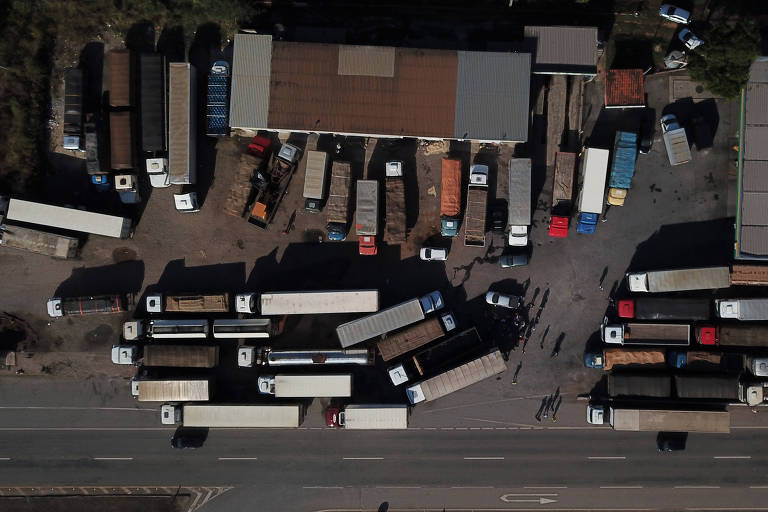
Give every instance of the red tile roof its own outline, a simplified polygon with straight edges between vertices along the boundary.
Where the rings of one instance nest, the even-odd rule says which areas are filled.
[[[643,73],[641,69],[620,69],[606,71],[605,90],[605,107],[623,107],[644,106],[645,102],[644,81]]]

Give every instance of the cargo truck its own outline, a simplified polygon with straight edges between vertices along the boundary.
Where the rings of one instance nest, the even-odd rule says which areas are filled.
[[[6,219],[10,221],[21,222],[62,229],[118,238],[129,238],[132,233],[132,219],[90,212],[73,208],[60,207],[10,198]]]
[[[140,80],[140,105],[141,149],[143,153],[148,153],[150,158],[162,157],[166,151],[165,138],[167,129],[166,113],[165,61],[163,55],[155,53],[140,54],[139,64]],[[164,182],[158,185],[162,187],[168,186],[166,173]],[[155,182],[151,182],[152,187],[158,186]]]
[[[305,200],[305,210],[318,214],[321,210],[322,202],[325,197],[326,180],[328,156],[327,152],[317,151],[308,151],[306,164],[303,193]]]
[[[196,147],[197,131],[196,70],[191,64],[183,62],[169,62],[168,97],[168,160],[169,180],[171,184],[186,185],[195,185],[197,176]]]
[[[710,319],[711,301],[705,298],[670,298],[648,297],[640,297],[631,299],[623,299],[618,301],[618,317],[623,318],[642,320],[688,320],[701,321]]]
[[[0,226],[0,246],[17,249],[61,259],[70,259],[76,257],[78,253],[79,240],[75,238],[19,226],[4,224]]]
[[[106,314],[123,313],[131,305],[132,301],[130,296],[114,295],[102,295],[98,296],[90,296],[63,298],[56,297],[48,299],[47,304],[47,311],[50,317],[55,318],[65,316],[83,316],[97,314]]]
[[[723,299],[715,300],[715,309],[719,317],[725,319],[734,319],[742,321],[753,321],[768,320],[768,298],[752,298],[750,299],[742,298],[740,299]]]
[[[739,384],[739,401],[751,407],[762,405],[768,400],[768,390],[765,388],[768,387],[768,382],[762,381],[764,382],[745,382]]]
[[[269,316],[307,314],[365,313],[379,311],[379,294],[378,290],[349,290],[278,292],[250,293],[236,294],[236,312],[252,314],[260,313]]]
[[[739,285],[762,286],[768,285],[768,266],[764,265],[755,265],[733,264],[731,274],[731,285]]]
[[[762,325],[746,326],[744,325],[724,324],[719,326],[703,326],[697,327],[696,334],[698,343],[704,345],[712,345],[742,347],[768,347],[768,326]]]
[[[672,166],[683,164],[689,162],[692,158],[690,148],[685,129],[680,126],[675,116],[670,114],[661,117],[661,123],[664,142],[670,163]]]
[[[528,232],[531,222],[531,205],[532,201],[531,180],[531,159],[514,158],[509,161],[509,181],[508,224],[508,245],[513,246],[520,246],[524,247],[528,245]]]
[[[663,367],[666,361],[665,356],[665,351],[661,349],[606,348],[601,352],[585,352],[585,367],[590,368],[601,369],[608,371],[617,367],[632,367],[639,366],[644,368],[649,367]]]
[[[488,378],[500,374],[506,370],[506,365],[500,350],[495,350],[487,354],[434,377],[417,383],[407,388],[406,393],[411,405],[427,401],[435,400]]]
[[[327,205],[328,218],[326,227],[329,239],[333,241],[343,241],[346,237],[348,232],[349,212],[349,198],[352,184],[351,177],[351,168],[348,162],[333,161],[332,167],[330,190]]]
[[[303,398],[326,397],[351,397],[352,389],[352,376],[348,374],[324,374],[320,375],[259,375],[257,382],[260,393],[273,395],[277,398]]]
[[[214,62],[209,72],[207,84],[206,121],[206,134],[213,137],[227,135],[228,121],[228,94],[229,64],[225,61],[220,60]]]
[[[407,326],[424,319],[426,314],[442,309],[444,305],[443,298],[439,291],[435,291],[420,298],[415,298],[367,316],[340,325],[336,330],[341,346],[346,348],[361,342]]]
[[[102,179],[94,180],[94,176],[99,176],[107,174],[102,172],[102,168],[99,153],[99,138],[97,130],[97,125],[95,120],[92,118],[86,121],[85,126],[85,140],[86,162],[86,171],[91,178],[91,182],[98,187]]]
[[[114,170],[120,170],[131,169],[134,167],[133,160],[132,132],[131,113],[127,111],[114,111],[109,113],[110,153],[110,168]]]
[[[167,320],[163,319],[155,320],[149,320],[139,319],[126,322],[123,325],[123,339],[131,341],[145,337],[155,339],[204,339],[208,337],[209,329],[209,325],[208,320],[204,319],[176,320]]]
[[[82,96],[83,94],[83,71],[79,69],[69,69],[65,72],[64,111],[63,136],[62,145],[64,149],[73,150],[82,150],[83,106]]]
[[[549,235],[553,237],[562,238],[567,237],[572,207],[574,178],[577,156],[575,153],[557,152],[555,162],[551,215],[549,227]]]
[[[131,90],[132,79],[131,74],[131,57],[129,49],[111,50],[107,55],[107,65],[109,81],[109,105],[112,107],[129,107],[132,105]]]
[[[385,212],[386,218],[383,240],[388,244],[393,245],[404,244],[406,241],[406,212],[405,189],[403,174],[403,163],[399,161],[389,161],[385,165],[386,207]]]
[[[727,402],[739,401],[739,390],[740,378],[739,374],[729,375],[687,374],[674,376],[677,397],[681,399],[700,399],[729,401]]]
[[[175,312],[202,312],[225,313],[230,311],[230,302],[228,293],[218,293],[216,294],[186,294],[168,295],[154,294],[146,296],[146,311],[150,313]]]
[[[625,431],[678,432],[730,433],[730,413],[726,411],[703,410],[663,410],[641,409],[621,409],[613,407],[608,407],[608,423],[614,430]],[[602,425],[604,421],[604,406],[588,404],[587,409],[587,423]]]
[[[247,152],[241,154],[238,166],[224,204],[224,213],[236,217],[244,217],[248,211],[248,207],[252,199],[254,189],[255,177],[261,173],[270,156],[272,141],[265,137],[255,136],[249,145]]]
[[[746,359],[744,354],[714,352],[696,351],[669,351],[667,358],[668,365],[672,368],[696,371],[735,373],[742,373],[746,365]]]
[[[359,255],[377,255],[376,237],[378,233],[378,224],[379,208],[378,210],[379,189],[377,180],[358,180],[356,190],[356,210],[355,214],[356,218],[355,225],[359,243]]]
[[[408,406],[400,404],[382,405],[371,404],[357,405],[350,404],[343,408],[329,407],[326,411],[326,423],[328,427],[365,430],[383,430],[406,429],[408,425]]]
[[[615,138],[613,159],[610,172],[608,197],[607,201],[609,205],[618,206],[624,206],[627,193],[631,187],[631,183],[635,170],[635,164],[637,156],[637,134],[629,132],[617,131]]]
[[[595,232],[599,215],[602,214],[604,201],[606,177],[610,152],[604,149],[586,148],[583,153],[581,169],[581,183],[578,204],[579,216],[577,226],[577,233],[591,234]]]
[[[146,344],[141,351],[136,345],[117,345],[112,347],[112,363],[123,365],[141,365],[149,367],[214,368],[218,364],[219,356],[219,347],[210,345],[170,345]]]
[[[634,345],[689,346],[691,341],[691,326],[687,324],[634,323],[618,324],[608,324],[606,320],[601,331],[604,342],[609,344]]]
[[[385,334],[382,339],[377,344],[378,349],[384,361],[388,361],[427,344],[441,337],[445,334],[444,328],[439,318],[434,317],[417,323],[393,334]]]
[[[614,371],[608,375],[607,382],[608,395],[612,398],[621,397],[638,397],[673,398],[672,387],[672,376],[650,372],[638,373],[617,373]]]
[[[302,155],[301,150],[297,147],[290,144],[284,144],[272,161],[271,169],[266,176],[260,172],[256,173],[255,184],[255,198],[249,210],[248,222],[257,227],[266,230],[274,217],[288,188]]]
[[[464,242],[464,246],[481,247],[485,247],[485,235],[487,204],[488,182],[488,168],[486,165],[476,164],[471,166],[470,171],[470,180],[468,186],[466,212],[464,226],[465,231]]]
[[[186,380],[155,380],[133,379],[131,383],[132,396],[139,401],[154,401],[163,402],[167,401],[180,402],[191,401],[200,402],[209,400],[209,381],[204,379]]]
[[[442,158],[442,164],[441,187],[441,232],[442,236],[453,237],[458,234],[459,219],[461,206],[461,160],[453,158]]]
[[[693,268],[669,270],[662,270],[626,273],[629,290],[633,292],[645,292],[656,293],[725,288],[730,287],[730,271],[728,267],[704,267],[700,268]]]
[[[470,358],[479,352],[485,350],[483,344],[476,329],[472,327],[418,352],[409,359],[398,364],[388,369],[389,377],[395,386],[408,382],[413,376],[433,375],[447,367],[451,367]]]
[[[243,346],[238,349],[238,365],[244,367],[253,366],[253,361],[257,365],[280,366],[342,365],[373,365],[375,358],[375,352],[371,349],[355,349],[341,350],[337,349],[297,350],[274,350],[270,347],[259,347]]]
[[[136,175],[132,174],[120,174],[114,176],[114,188],[123,204],[136,204],[141,202],[141,198],[138,187],[138,179]]]
[[[241,404],[235,405],[213,404],[208,405],[186,404],[164,404],[161,408],[161,422],[165,425],[172,425],[177,424],[186,427],[213,428],[298,428],[303,419],[303,408],[300,404],[278,405],[253,405]]]

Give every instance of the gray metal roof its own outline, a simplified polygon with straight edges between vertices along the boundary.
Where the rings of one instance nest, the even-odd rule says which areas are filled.
[[[456,92],[456,107],[454,127],[454,137],[461,139],[519,141],[528,141],[531,55],[526,53],[504,53],[459,51]]]
[[[746,87],[745,91],[746,99],[746,109],[750,111],[749,124],[768,124],[768,83],[749,83]]]
[[[768,161],[762,160],[754,160],[750,161],[744,161],[742,169],[743,176],[742,179],[742,189],[746,192],[768,192]]]
[[[564,74],[595,75],[597,71],[597,42],[598,36],[596,27],[562,26],[525,26],[524,31],[524,37],[528,46],[533,53],[533,72],[545,74]]]
[[[266,128],[269,108],[270,84],[272,49],[272,37],[268,35],[246,34],[236,34],[234,44],[233,67],[230,106],[230,127],[235,128]]]

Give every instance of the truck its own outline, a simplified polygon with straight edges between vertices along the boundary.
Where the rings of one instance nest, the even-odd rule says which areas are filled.
[[[558,238],[567,238],[572,207],[574,178],[577,154],[568,152],[556,152],[555,163],[551,215],[549,227],[548,231],[550,236]]]
[[[141,202],[141,197],[139,192],[137,175],[132,174],[119,174],[114,176],[114,186],[115,190],[118,194],[120,201],[124,204],[136,204]]]
[[[112,107],[128,107],[132,106],[131,89],[132,80],[131,73],[131,55],[129,50],[125,49],[119,50],[111,50],[107,55],[107,64],[109,80],[109,105]]]
[[[683,320],[702,321],[710,319],[711,301],[706,298],[672,298],[650,297],[640,297],[628,299],[622,299],[618,301],[618,316],[621,318],[664,321],[671,320]]]
[[[376,312],[379,308],[379,291],[374,289],[357,290],[301,291],[266,292],[259,294],[254,292],[237,294],[235,300],[237,313],[260,314],[274,316],[305,314],[324,314]]]
[[[606,177],[610,152],[604,149],[592,148],[585,148],[581,164],[581,183],[578,204],[579,216],[577,226],[577,233],[586,234],[593,234],[597,226],[598,216],[602,214],[604,201]]]
[[[356,190],[356,210],[355,214],[356,218],[355,226],[359,241],[359,255],[377,255],[376,236],[378,233],[378,221],[379,211],[378,207],[379,189],[377,180],[358,180]]]
[[[150,401],[165,402],[169,401],[178,402],[193,401],[197,402],[208,401],[210,384],[208,379],[182,380],[173,380],[133,379],[131,382],[132,396],[139,401]]]
[[[768,326],[762,325],[755,325],[724,324],[717,326],[701,326],[697,327],[696,334],[697,342],[702,345],[711,345],[741,347],[768,347]]]
[[[725,375],[695,374],[683,374],[674,376],[675,385],[677,397],[681,399],[698,399],[731,401],[739,401],[739,392],[740,378],[739,374]]]
[[[764,381],[760,381],[756,382],[743,382],[739,384],[739,402],[743,403],[751,407],[762,405],[768,400],[768,383]]]
[[[256,135],[251,141],[246,152],[241,153],[239,163],[224,204],[224,213],[236,217],[244,217],[248,211],[248,207],[252,199],[255,180],[256,176],[261,173],[270,156],[272,141],[268,138]]]
[[[196,70],[191,64],[183,62],[171,62],[168,66],[169,73],[168,86],[168,167],[170,184],[187,185],[195,185],[197,174],[196,149],[197,125]]]
[[[342,241],[346,238],[348,230],[349,214],[349,198],[352,184],[351,177],[351,168],[349,162],[334,161],[332,166],[330,190],[327,205],[327,222],[326,229],[330,240],[335,241]]]
[[[110,153],[110,168],[114,170],[123,170],[134,168],[133,159],[132,132],[131,113],[127,111],[114,111],[109,113]]]
[[[164,296],[161,294],[155,294],[147,295],[146,300],[146,311],[150,313],[175,312],[201,312],[226,313],[230,311],[230,301],[228,293],[216,293],[214,294],[168,294]]]
[[[132,234],[132,219],[90,212],[73,208],[62,207],[10,198],[6,219],[10,221],[37,225],[117,238],[129,238]]]
[[[142,152],[148,153],[153,157],[161,156],[166,150],[165,141],[165,135],[167,130],[166,119],[166,109],[165,64],[164,55],[157,53],[142,53],[139,59],[140,85],[140,108],[141,148]],[[151,186],[157,186],[154,182]]]
[[[314,213],[321,212],[322,202],[325,197],[326,179],[327,171],[328,153],[320,151],[308,151],[307,156],[304,182],[303,195],[305,199],[305,210]]]
[[[374,350],[364,349],[351,349],[345,350],[333,349],[301,350],[274,350],[270,347],[257,347],[243,346],[238,349],[238,366],[253,366],[239,363],[249,361],[255,361],[256,365],[281,366],[344,365],[373,365],[375,358]],[[252,351],[251,354],[243,354],[242,351]]]
[[[465,361],[483,349],[483,343],[474,326],[414,354],[409,360],[403,361],[388,369],[391,381],[396,386],[409,381],[412,376],[417,374],[421,377],[434,374],[448,367],[453,367],[461,361]]]
[[[127,365],[141,365],[149,367],[209,368],[213,368],[219,363],[219,347],[211,345],[170,345],[146,344],[141,351],[136,345],[116,345],[112,347],[111,357],[114,364]]]
[[[379,352],[385,362],[396,358],[402,355],[425,345],[443,336],[445,332],[440,319],[435,317],[417,323],[393,334],[385,334],[377,344]]]
[[[480,164],[473,164],[470,169],[470,178],[468,186],[466,212],[464,226],[465,231],[464,242],[464,246],[481,247],[485,247],[485,235],[487,208],[488,178],[488,166]]]
[[[528,245],[528,232],[531,222],[532,197],[531,184],[531,159],[523,158],[512,158],[509,163],[509,191],[508,214],[508,246],[524,247]]]
[[[257,382],[260,393],[273,395],[277,398],[282,398],[351,397],[352,389],[352,376],[348,374],[324,374],[308,375],[259,375]]]
[[[361,342],[407,326],[424,319],[426,314],[442,309],[444,305],[443,298],[439,291],[435,291],[420,298],[415,298],[375,313],[343,324],[337,327],[336,332],[342,347],[346,348]]]
[[[652,372],[636,373],[619,373],[615,372],[608,374],[607,383],[608,394],[611,398],[624,397],[642,397],[665,398],[672,398],[672,376]]]
[[[82,147],[83,113],[83,103],[82,99],[83,91],[83,71],[80,69],[68,69],[65,73],[64,112],[63,135],[62,145],[64,149],[81,151]]]
[[[123,339],[131,341],[145,337],[155,339],[207,339],[209,331],[209,324],[207,319],[173,320],[162,319],[156,320],[151,320],[137,319],[123,323]]]
[[[762,265],[733,264],[731,274],[731,285],[768,286],[768,266]]]
[[[603,324],[602,335],[603,341],[609,344],[634,345],[689,346],[691,341],[691,326],[687,324],[638,323],[614,324],[608,324],[606,319]]]
[[[297,428],[303,422],[303,407],[299,404],[268,405],[252,404],[238,404],[234,405],[218,404],[179,404],[169,403],[161,406],[161,422],[165,425],[182,425],[186,427],[211,428]]]
[[[728,267],[703,267],[701,268],[690,268],[670,270],[661,270],[627,273],[626,278],[630,292],[642,292],[657,293],[681,291],[726,288],[730,286],[730,271]]]
[[[78,253],[79,241],[77,238],[50,233],[44,231],[12,225],[4,224],[0,226],[0,246],[12,248],[62,259],[70,259],[76,257]]]
[[[506,364],[500,350],[494,350],[489,353],[436,376],[414,384],[405,390],[410,403],[414,405],[426,401],[432,401],[501,373],[506,370]]]
[[[265,231],[273,219],[286,192],[301,157],[301,150],[297,147],[290,144],[284,144],[273,159],[269,173],[265,175],[261,172],[256,172],[255,183],[255,198],[249,209],[248,222]]]
[[[91,182],[95,185],[99,185],[101,180],[94,180],[94,176],[107,174],[102,171],[101,161],[99,154],[99,138],[97,128],[97,124],[94,118],[86,121],[84,126],[85,134],[86,170],[86,171],[91,178]]]
[[[677,432],[730,433],[730,413],[726,411],[712,410],[674,410],[617,408],[610,406],[608,410],[608,423],[614,430],[623,431]],[[587,408],[587,421],[591,424],[603,425],[605,406],[589,404]]]
[[[614,206],[624,206],[627,193],[631,186],[632,179],[635,171],[635,166],[638,150],[638,141],[637,134],[631,132],[617,131],[615,136],[614,151],[609,181],[608,204]]]
[[[690,148],[685,129],[680,126],[675,116],[670,114],[661,117],[661,123],[664,142],[670,163],[673,166],[683,164],[689,162],[692,158]]]
[[[735,373],[742,373],[746,366],[746,358],[744,354],[701,351],[669,351],[667,357],[667,363],[671,368],[695,371]]]
[[[132,301],[130,297],[116,294],[114,295],[84,296],[80,297],[56,297],[48,299],[47,304],[47,312],[50,317],[55,318],[66,316],[83,316],[97,314],[106,314],[123,313],[131,305]]]
[[[228,106],[229,102],[228,97],[229,65],[226,61],[220,60],[214,62],[209,72],[207,84],[206,121],[206,135],[215,137],[227,135],[228,121]]]
[[[608,371],[617,367],[663,367],[666,361],[664,349],[640,349],[611,347],[607,347],[601,352],[585,352],[585,367],[590,368],[601,369]]]
[[[442,163],[441,186],[441,208],[440,212],[441,220],[441,235],[447,237],[455,237],[458,233],[459,219],[461,207],[461,160],[453,158],[443,158]]]
[[[343,408],[329,407],[326,411],[326,425],[330,427],[350,429],[369,430],[383,430],[406,429],[408,425],[408,406],[401,404],[350,404]]]
[[[742,321],[753,321],[768,320],[768,298],[739,298],[737,299],[723,299],[715,300],[715,309],[719,318],[728,319],[734,319]]]
[[[399,161],[390,161],[385,164],[386,205],[385,214],[385,226],[383,240],[388,244],[393,245],[404,244],[406,241],[406,211],[405,188],[403,173],[403,163]]]

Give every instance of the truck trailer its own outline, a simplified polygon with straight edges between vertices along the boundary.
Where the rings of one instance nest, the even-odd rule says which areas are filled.
[[[133,379],[131,383],[132,385],[132,395],[139,401],[153,401],[164,402],[168,401],[179,402],[191,401],[200,402],[209,400],[209,381],[204,379],[188,380],[151,380]]]
[[[192,185],[196,183],[197,172],[196,149],[197,131],[196,70],[190,63],[180,62],[169,63],[168,95],[168,120],[169,124],[168,143],[168,152],[169,180],[171,184]]]
[[[195,368],[213,368],[218,365],[219,357],[219,347],[211,345],[180,345],[148,344],[143,347],[143,352],[142,365],[152,367],[172,367]]]
[[[614,371],[608,375],[607,382],[608,394],[611,398],[624,397],[638,397],[669,398],[673,398],[672,387],[672,376],[651,372],[633,372],[635,373],[622,372],[618,373]]]
[[[255,292],[236,294],[236,312],[252,314],[260,313],[269,316],[275,316],[305,314],[365,313],[379,311],[379,290],[331,290],[325,291],[266,292],[259,294]]]
[[[488,183],[488,168],[486,165],[476,164],[471,166],[470,171],[470,179],[467,192],[467,201],[464,231],[465,229],[464,246],[481,247],[485,247],[485,236],[487,205]]]
[[[216,294],[185,294],[165,295],[155,294],[146,296],[146,311],[153,314],[165,312],[202,312],[225,313],[230,311],[230,301],[228,293],[218,293]]]
[[[406,429],[408,425],[408,406],[400,404],[383,405],[371,404],[357,405],[351,404],[341,409],[330,406],[326,411],[326,424],[330,427],[364,430],[383,430]]]
[[[669,351],[667,357],[668,365],[672,368],[705,372],[742,373],[746,366],[746,357],[744,354],[703,351]]]
[[[669,410],[647,409],[624,409],[609,407],[608,411],[609,415],[608,422],[614,430],[623,431],[678,432],[725,433],[730,433],[730,413],[726,411],[702,410]],[[590,424],[604,424],[604,407],[590,404],[587,407],[587,419]]]
[[[120,295],[102,295],[100,296],[90,296],[63,298],[56,297],[48,299],[47,304],[47,311],[50,317],[55,318],[65,316],[83,316],[95,314],[112,314],[125,312],[129,302],[128,297]]]
[[[141,150],[153,157],[161,156],[166,151],[165,140],[167,130],[166,113],[165,62],[163,55],[158,53],[146,53],[140,55],[139,63],[140,83],[140,115],[141,137]],[[167,173],[164,180],[159,186],[163,187],[167,186]],[[158,184],[150,183],[155,188]]]
[[[10,221],[32,224],[117,238],[129,238],[132,233],[132,219],[80,210],[75,208],[62,207],[10,198],[6,219]]]
[[[696,335],[698,343],[704,345],[712,345],[742,347],[768,347],[768,326],[762,325],[723,324],[719,326],[698,326]]]
[[[581,169],[581,183],[578,204],[579,217],[576,232],[584,234],[593,234],[596,229],[598,217],[603,211],[606,177],[610,152],[604,149],[586,148],[583,154]]]
[[[83,71],[80,69],[69,69],[65,72],[64,111],[63,138],[62,145],[64,149],[73,150],[82,150],[83,112]]]
[[[321,211],[322,202],[325,197],[326,180],[328,157],[327,152],[317,151],[308,151],[307,154],[303,193],[305,200],[305,210],[316,213]]]
[[[132,126],[130,111],[114,111],[109,113],[110,154],[110,168],[119,171],[134,168],[133,157]]]
[[[330,190],[327,205],[327,223],[326,227],[329,239],[333,241],[343,241],[346,237],[348,232],[349,214],[349,198],[352,184],[351,175],[351,167],[348,162],[334,161],[332,165]]]
[[[642,292],[657,293],[681,291],[726,288],[730,286],[730,267],[704,267],[702,268],[692,268],[669,270],[660,270],[628,273],[626,274],[629,290],[633,292]]]
[[[509,192],[508,215],[508,245],[513,246],[520,246],[524,247],[528,245],[528,232],[531,222],[532,208],[531,175],[531,159],[521,158],[512,158],[509,163]]]
[[[742,321],[757,321],[768,320],[768,298],[741,298],[739,299],[723,299],[715,300],[715,309],[719,317],[725,319],[734,319]]]
[[[616,324],[609,324],[605,322],[602,330],[603,341],[609,344],[632,345],[689,346],[691,341],[691,326],[687,324],[636,323]]]
[[[215,404],[164,404],[161,408],[161,422],[165,425],[172,425],[177,424],[186,427],[215,428],[295,428],[299,427],[303,419],[303,407],[298,404],[274,405],[259,405],[239,404],[235,405]]]
[[[209,331],[209,324],[207,319],[171,320],[164,319],[150,320],[139,319],[126,322],[123,325],[123,339],[131,341],[145,337],[155,339],[207,339]]]
[[[240,362],[253,361],[258,365],[279,366],[309,366],[322,364],[327,365],[373,365],[376,356],[372,349],[349,349],[345,350],[333,349],[321,350],[274,350],[270,347],[255,347],[243,346],[238,349],[238,366],[252,366]],[[253,350],[255,355],[241,353],[248,350]]]
[[[255,176],[262,172],[263,168],[269,160],[272,141],[265,137],[255,136],[249,145],[247,152],[241,153],[239,163],[233,179],[224,204],[224,213],[236,217],[244,217],[247,213],[249,205],[252,199],[255,180]]]
[[[768,285],[768,266],[762,265],[733,264],[731,272],[731,285],[765,286]]]
[[[614,144],[614,151],[609,182],[609,188],[607,201],[609,205],[618,206],[624,206],[627,193],[631,187],[631,183],[635,170],[635,164],[638,150],[637,143],[637,134],[629,132],[617,131]]]
[[[681,399],[698,399],[726,401],[729,402],[739,401],[740,391],[740,378],[739,374],[733,375],[686,374],[674,376],[677,397]]]
[[[70,259],[76,257],[78,253],[79,240],[76,238],[50,233],[44,231],[12,225],[4,224],[0,226],[0,246],[17,249],[61,259]]]
[[[273,395],[277,398],[282,398],[351,397],[352,389],[352,376],[348,374],[333,374],[305,375],[259,375],[258,380],[258,388],[260,393]]]
[[[461,361],[469,358],[471,354],[476,353],[483,348],[483,343],[475,327],[471,327],[423,350],[413,355],[411,359],[416,370],[420,376],[432,374],[446,367],[452,367]]]
[[[393,334],[385,334],[381,340],[377,344],[378,349],[384,361],[388,361],[427,344],[443,336],[444,330],[439,318],[434,317],[417,323]]]
[[[589,368],[601,369],[609,371],[617,367],[664,367],[666,362],[664,349],[646,349],[624,348],[613,347],[611,348],[606,348],[601,352],[589,352],[585,353],[585,366]]]
[[[378,222],[379,210],[378,205],[379,193],[378,180],[358,180],[356,190],[356,210],[355,214],[356,218],[355,226],[359,242],[359,255],[377,255],[376,237],[378,233]]]
[[[406,211],[405,188],[403,173],[403,163],[399,161],[390,161],[385,164],[385,184],[386,188],[385,225],[383,240],[388,244],[393,245],[404,244],[406,241]]]
[[[640,298],[624,299],[618,301],[618,316],[622,318],[663,321],[672,320],[683,320],[702,321],[711,319],[711,300],[704,298],[672,298],[650,297],[638,297]]]
[[[108,83],[109,91],[109,105],[112,107],[129,107],[132,105],[131,90],[132,79],[131,72],[131,55],[129,50],[125,49],[109,51],[107,55],[107,65],[109,81]]]
[[[574,153],[562,152],[556,153],[553,187],[551,215],[549,227],[549,235],[553,237],[562,238],[567,237],[572,207],[573,195],[573,188],[577,154]]]
[[[265,231],[274,218],[285,195],[302,155],[301,151],[298,147],[284,143],[272,161],[272,165],[269,172],[266,176],[261,173],[256,173],[255,186],[255,198],[249,210],[248,222]]]
[[[441,208],[440,212],[441,218],[441,232],[442,236],[453,237],[458,234],[458,229],[461,204],[461,160],[453,158],[443,158],[441,172]]]

